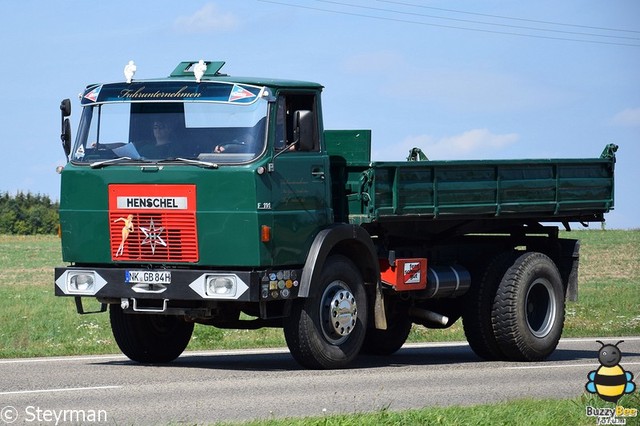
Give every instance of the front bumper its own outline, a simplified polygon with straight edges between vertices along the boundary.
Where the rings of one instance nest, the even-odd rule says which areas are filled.
[[[155,299],[160,300],[254,302],[291,299],[297,297],[301,270],[295,269],[252,271],[207,270],[160,268],[144,270],[138,267],[56,267],[55,272],[55,296],[94,297],[104,300],[115,299]]]

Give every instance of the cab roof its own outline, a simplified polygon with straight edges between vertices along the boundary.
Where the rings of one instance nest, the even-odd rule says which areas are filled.
[[[202,101],[225,102],[237,104],[250,104],[256,101],[259,96],[270,96],[268,91],[263,92],[263,87],[275,91],[280,89],[321,91],[323,86],[317,83],[305,81],[250,77],[232,77],[219,71],[225,63],[221,61],[216,62],[200,60],[181,62],[168,77],[153,79],[133,79],[138,67],[131,60],[124,68],[125,81],[101,84],[92,84],[87,86],[80,99],[83,106],[105,103],[118,102],[140,102],[157,101],[161,102]]]

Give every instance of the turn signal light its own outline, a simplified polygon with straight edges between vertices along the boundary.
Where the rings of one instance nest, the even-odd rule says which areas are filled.
[[[271,227],[270,227],[266,225],[262,225],[261,228],[261,242],[266,243],[270,241],[271,237]]]

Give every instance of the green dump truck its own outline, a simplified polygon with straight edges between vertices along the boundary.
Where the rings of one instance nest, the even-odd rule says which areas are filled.
[[[80,96],[82,110],[75,141],[71,143],[69,99],[62,102],[62,143],[69,161],[61,172],[60,222],[63,259],[69,266],[55,268],[55,295],[74,297],[79,314],[88,313],[83,298],[97,298],[100,313],[109,311],[113,334],[124,355],[143,364],[174,361],[188,345],[195,323],[222,328],[253,329],[263,327],[281,327],[294,360],[308,368],[338,368],[347,366],[359,353],[391,355],[405,343],[413,323],[431,328],[447,328],[461,318],[470,347],[484,359],[542,360],[555,350],[563,328],[565,301],[577,298],[579,241],[559,237],[559,224],[602,222],[605,214],[613,208],[615,145],[608,145],[599,158],[480,161],[428,161],[419,149],[413,149],[406,162],[371,162],[371,132],[367,130],[330,131],[323,128],[320,97],[323,86],[311,82],[227,76],[220,71],[225,62],[181,62],[167,79],[134,80],[132,62],[125,68],[126,82],[88,85]]]

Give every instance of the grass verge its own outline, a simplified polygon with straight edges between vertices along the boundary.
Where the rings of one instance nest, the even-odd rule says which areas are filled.
[[[374,413],[364,413],[295,419],[264,419],[241,424],[245,426],[349,426],[353,425],[366,426],[438,425],[471,426],[552,425],[591,426],[599,424],[597,418],[587,415],[586,407],[603,408],[614,408],[614,404],[608,404],[590,395],[584,395],[575,399],[557,400],[548,399],[542,400],[525,399],[490,405],[433,407],[416,410],[408,410],[397,412],[384,409]],[[636,394],[624,397],[619,401],[619,405],[627,408],[640,406],[640,395]],[[618,421],[624,419],[628,426],[639,425],[640,417],[619,417]],[[236,425],[239,423],[221,423],[226,426]]]

